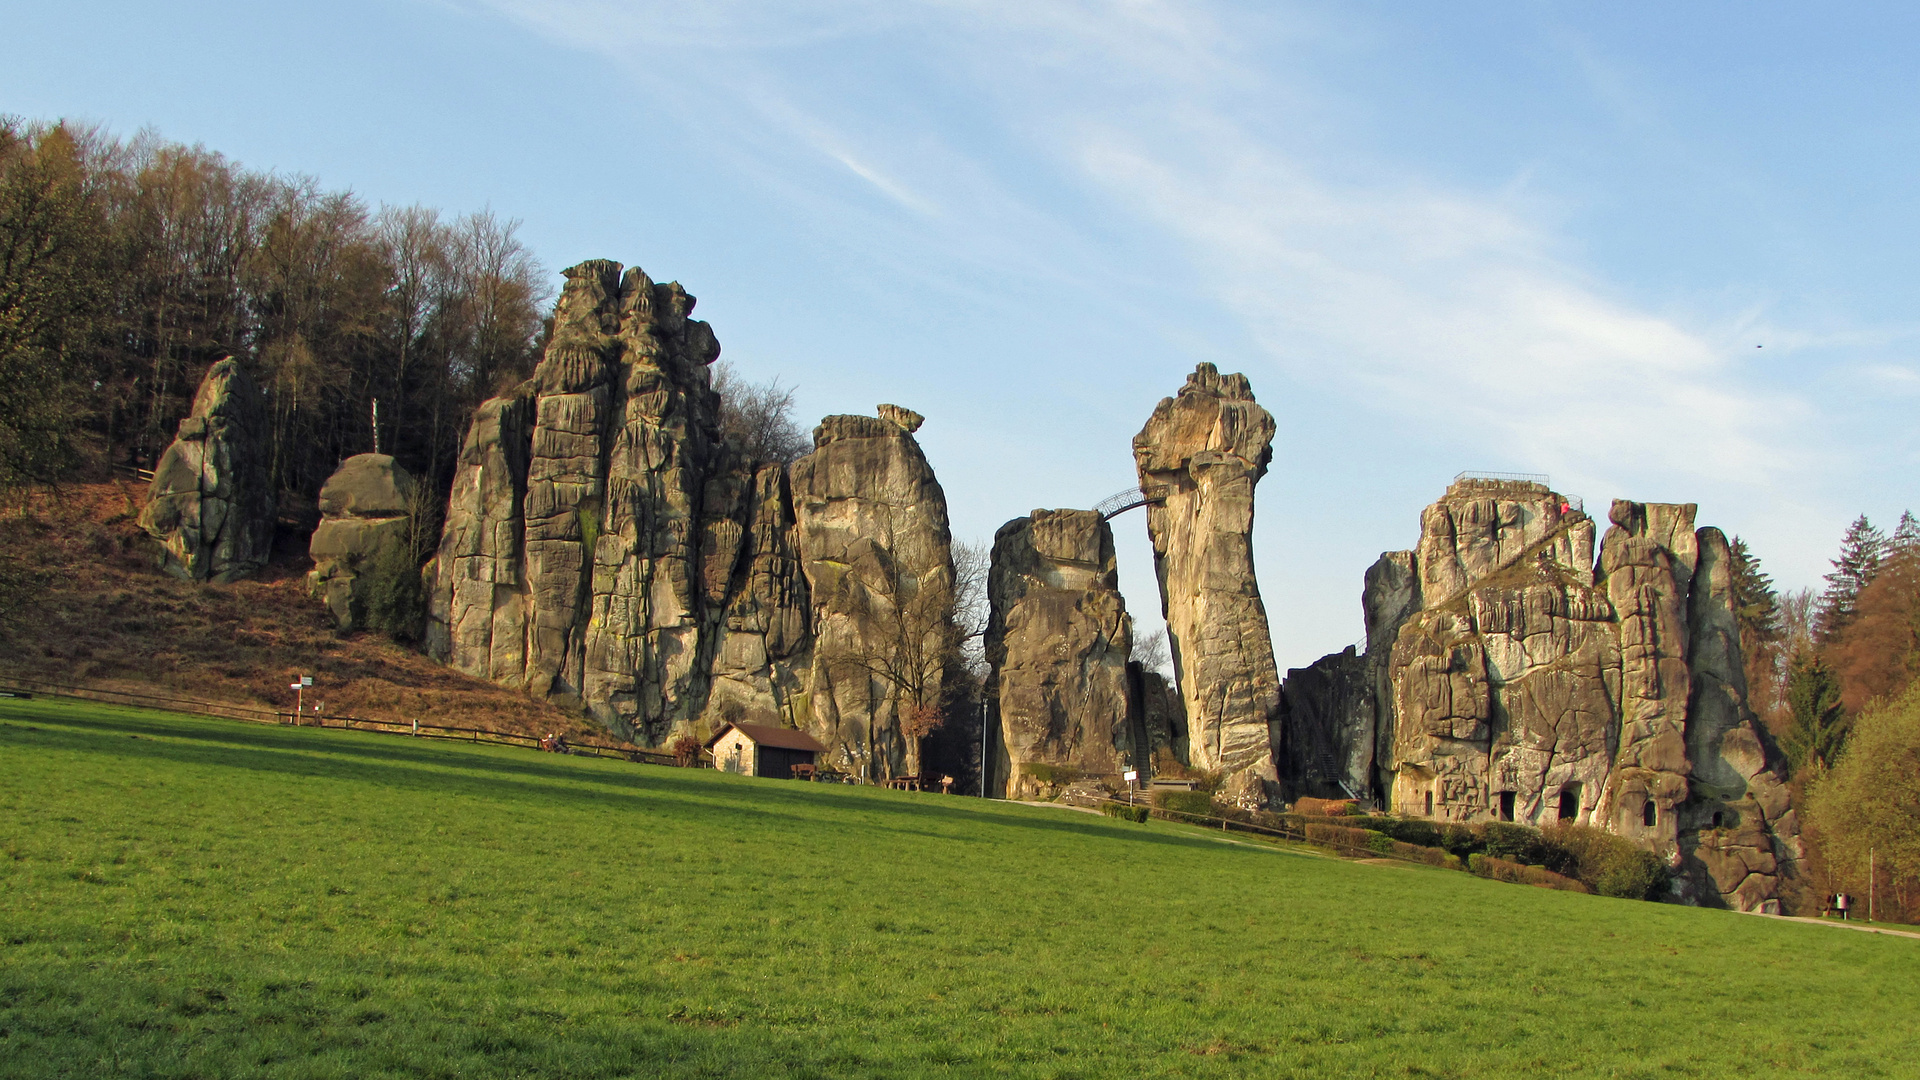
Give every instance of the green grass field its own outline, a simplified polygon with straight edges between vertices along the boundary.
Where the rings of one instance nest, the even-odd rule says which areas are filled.
[[[1492,883],[1455,872],[1362,865],[1262,845],[1230,844],[1198,830],[961,798],[791,783],[357,733],[264,727],[88,704],[0,701],[0,1077],[1194,1076],[1323,1077],[1908,1077],[1920,1075],[1920,940]]]

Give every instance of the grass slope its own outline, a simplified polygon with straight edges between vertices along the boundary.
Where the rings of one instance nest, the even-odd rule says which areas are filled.
[[[779,782],[348,732],[260,727],[86,704],[0,701],[0,1076],[308,1077],[810,1076],[814,1077],[1911,1076],[1920,1055],[1920,942],[1743,916],[1507,886],[1452,872],[1370,866],[1221,840],[1200,831],[960,798]]]
[[[47,586],[17,627],[0,633],[0,675],[271,709],[292,709],[296,696],[287,688],[290,674],[314,675],[318,685],[304,700],[338,714],[532,733],[559,731],[605,739],[607,735],[580,718],[512,689],[464,676],[376,633],[338,634],[324,605],[308,596],[306,537],[282,531],[273,563],[252,577],[224,586],[181,581],[160,572],[154,559],[159,547],[136,524],[147,486],[102,478],[29,495],[22,513],[0,515],[0,549],[19,556]]]

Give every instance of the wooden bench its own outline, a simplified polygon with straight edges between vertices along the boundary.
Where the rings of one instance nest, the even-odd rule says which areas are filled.
[[[797,780],[814,781],[816,773],[816,766],[812,764],[795,764],[790,767],[790,778]]]

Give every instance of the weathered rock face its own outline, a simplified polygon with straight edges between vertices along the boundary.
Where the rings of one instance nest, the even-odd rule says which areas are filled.
[[[1119,591],[1112,530],[1096,511],[1037,510],[1004,525],[995,536],[988,586],[990,610],[985,649],[991,672],[988,683],[989,723],[996,726],[994,789],[1012,799],[1037,798],[1047,787],[1026,766],[1049,766],[1091,775],[1112,776],[1132,766],[1138,691],[1130,683],[1131,622]]]
[[[681,729],[703,733],[727,719],[807,727],[834,749],[835,765],[891,776],[905,768],[910,749],[897,730],[900,698],[923,692],[938,701],[939,673],[903,692],[897,683],[847,677],[848,656],[896,658],[905,639],[918,649],[927,634],[898,634],[901,624],[951,592],[952,568],[943,495],[911,434],[921,418],[909,410],[882,405],[882,417],[831,417],[815,432],[816,451],[791,466],[747,460],[718,436],[719,403],[708,372],[720,349],[708,325],[689,318],[695,302],[678,284],[655,284],[640,270],[597,259],[569,269],[545,355],[530,381],[478,409],[464,444],[438,555],[431,565],[429,652],[461,670],[583,708],[623,735],[656,746]],[[929,632],[945,632],[945,607]]]
[[[1191,763],[1198,768],[1227,770],[1230,794],[1248,802],[1265,802],[1276,779],[1274,750],[1280,695],[1266,615],[1255,580],[1251,546],[1254,486],[1267,469],[1275,423],[1255,401],[1244,375],[1221,375],[1211,364],[1201,364],[1176,397],[1163,399],[1132,445],[1142,487],[1165,498],[1148,506],[1148,524],[1176,672],[1189,725]]]
[[[1365,597],[1369,645],[1364,657],[1349,650],[1289,674],[1286,745],[1342,754],[1348,784],[1370,775],[1374,794],[1400,812],[1458,821],[1505,819],[1545,825],[1565,820],[1606,828],[1659,854],[1681,870],[1682,898],[1754,909],[1777,899],[1800,848],[1778,761],[1749,711],[1728,579],[1726,542],[1717,529],[1694,529],[1694,506],[1615,502],[1595,573],[1593,522],[1541,483],[1459,480],[1423,514],[1419,548],[1388,554],[1369,572]],[[1287,777],[1303,795],[1316,777],[1298,767]]]
[[[316,566],[307,577],[312,595],[326,602],[341,630],[352,630],[360,620],[368,572],[383,555],[408,552],[411,500],[416,480],[389,455],[363,454],[347,459],[324,484],[318,497],[322,519],[310,541],[309,552]]]
[[[913,436],[922,418],[908,410],[883,404],[880,417],[829,415],[814,431],[815,450],[789,467],[797,549],[811,603],[813,648],[807,677],[809,715],[805,727],[831,749],[828,758],[835,767],[875,778],[918,767],[916,742],[900,729],[908,708],[939,704],[948,652],[954,573],[944,493]]]
[[[1676,814],[1686,897],[1699,902],[1722,902],[1743,911],[1761,910],[1788,898],[1797,885],[1791,876],[1802,855],[1797,810],[1790,804],[1785,772],[1762,724],[1746,705],[1747,689],[1731,582],[1731,552],[1725,536],[1716,528],[1699,529],[1689,602],[1691,690],[1686,721],[1686,752],[1691,766],[1689,799]]]
[[[190,415],[179,423],[177,435],[157,465],[140,525],[162,545],[161,564],[168,573],[191,580],[232,581],[264,566],[270,560],[277,502],[267,464],[265,408],[257,386],[240,362],[229,356],[213,365],[201,383]]]

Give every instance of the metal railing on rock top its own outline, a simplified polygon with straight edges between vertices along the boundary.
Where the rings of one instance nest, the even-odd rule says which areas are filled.
[[[1453,479],[1456,483],[1465,480],[1479,480],[1538,484],[1544,487],[1550,486],[1550,474],[1542,474],[1469,470],[1463,470],[1455,475]]]

